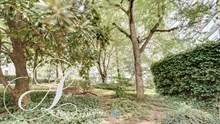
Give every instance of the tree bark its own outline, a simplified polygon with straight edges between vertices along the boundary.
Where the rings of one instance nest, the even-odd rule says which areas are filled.
[[[107,81],[107,72],[106,71],[102,69],[101,60],[98,60],[97,65],[98,65],[97,69],[98,68],[99,73],[101,77],[102,83],[106,83]]]
[[[36,68],[38,63],[39,49],[37,48],[36,47],[34,59],[33,72],[33,80],[34,78],[36,79],[32,81],[35,83],[36,83],[35,80],[37,81],[37,69]]]
[[[16,80],[15,85],[15,92],[17,95],[12,97],[16,97],[15,98],[17,102],[20,96],[20,95],[29,90],[29,77],[27,71],[26,62],[27,60],[25,55],[26,43],[24,40],[23,42],[21,38],[18,33],[16,36],[16,37],[11,36],[10,39],[12,43],[12,46],[13,50],[11,55],[10,53],[10,57],[12,61],[14,64],[16,72],[16,77],[26,77],[21,79]],[[7,23],[10,30],[10,32],[12,32],[14,33],[18,31],[21,26],[20,23],[21,17],[19,13],[17,13],[16,16],[16,18],[12,20],[13,19],[7,18]],[[22,105],[26,105],[31,101],[29,96],[27,96],[23,98]]]
[[[131,39],[133,48],[134,61],[135,71],[136,90],[137,94],[137,99],[139,100],[143,100],[144,98],[144,89],[142,75],[141,58],[141,53],[139,47],[138,39],[137,35],[135,22],[134,19],[134,0],[130,0],[129,15],[129,26],[131,35]]]
[[[117,69],[118,79],[122,77],[121,76],[119,66],[119,60],[118,49],[116,49],[116,61]]]
[[[218,0],[216,1],[217,7],[217,15],[219,19],[220,16],[220,0]]]

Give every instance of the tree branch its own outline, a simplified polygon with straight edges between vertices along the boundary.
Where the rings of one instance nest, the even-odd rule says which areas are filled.
[[[156,32],[156,31],[162,22],[163,19],[163,16],[162,16],[159,18],[158,22],[154,25],[154,27],[150,30],[150,33],[148,34],[148,36],[141,41],[144,41],[144,43],[140,49],[141,54],[143,52],[147,44],[149,43],[149,42],[155,32]],[[145,40],[145,41],[144,40]]]
[[[129,13],[128,10],[127,10],[120,5],[118,4],[114,4],[114,6],[120,8],[128,17]]]
[[[115,23],[112,24],[121,32],[126,35],[126,37],[130,38],[131,40],[131,35],[129,34]]]
[[[180,27],[173,27],[175,28],[161,30],[162,29],[155,30],[155,32],[170,32],[175,30],[179,28]]]
[[[4,87],[7,87],[8,86],[8,88],[6,89],[9,94],[11,94],[15,95],[14,89],[9,85],[9,87],[8,84],[8,82],[5,78],[2,71],[1,64],[1,60],[0,62],[0,83],[2,83]],[[2,42],[0,38],[0,51],[2,47]]]
[[[120,9],[128,16],[129,16],[129,11],[122,7],[123,0],[119,3],[121,3],[121,6],[120,4],[116,4],[109,1],[111,0],[107,0],[107,2],[111,5],[116,7]]]

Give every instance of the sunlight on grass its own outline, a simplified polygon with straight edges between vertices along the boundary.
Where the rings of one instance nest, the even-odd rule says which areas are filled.
[[[156,95],[157,94],[155,89],[153,89],[145,88],[144,90],[144,94],[147,95]],[[127,94],[136,94],[136,91],[126,91]]]
[[[45,84],[45,86],[41,86],[34,84],[30,84],[30,90],[48,90],[49,88],[48,89],[48,84]],[[3,93],[5,88],[1,83],[0,86],[0,93]],[[12,88],[16,87],[15,86],[15,84],[11,84]],[[47,86],[46,87],[46,85],[47,85]]]
[[[99,96],[103,96],[114,95],[115,93],[115,92],[111,90],[97,89],[93,89],[92,91],[93,93],[98,95]]]
[[[5,88],[1,83],[0,85],[0,93],[3,93],[5,89]],[[15,84],[11,84],[12,88],[16,87],[15,86]]]

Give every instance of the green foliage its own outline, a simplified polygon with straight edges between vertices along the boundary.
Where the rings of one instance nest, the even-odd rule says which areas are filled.
[[[178,110],[172,111],[172,113],[165,118],[162,122],[162,124],[219,124],[220,121],[219,118],[216,117],[206,112],[204,112],[200,110],[192,108],[191,107],[186,105],[182,105]]]
[[[8,106],[9,111],[13,112],[17,109],[16,108],[14,105],[14,101],[13,97],[12,97],[8,94],[6,94],[5,99],[6,105],[9,106],[9,108]],[[3,95],[1,92],[0,97],[0,102],[1,100],[0,105],[0,113],[5,112],[6,112],[5,108],[4,107],[3,99]]]
[[[4,76],[6,80],[10,81],[16,78],[16,75],[6,75]]]
[[[72,85],[81,87],[85,93],[85,91],[88,91],[93,87],[91,86],[92,82],[91,80],[77,80],[75,81],[74,81]]]
[[[115,85],[117,84],[113,83],[107,84],[105,83],[98,83],[100,84],[96,84],[94,87],[96,88],[110,90],[114,90],[115,89]]]
[[[220,43],[212,43],[210,44],[205,44],[197,47],[193,50],[175,55],[170,56],[159,62],[153,64],[151,68],[152,72],[154,76],[154,83],[155,81],[157,91],[162,94],[167,95],[172,95],[170,96],[177,95],[182,96],[188,98],[192,98],[198,100],[203,100],[215,102],[219,98],[220,86],[220,70],[219,72],[220,64]]]
[[[95,6],[92,2],[84,2],[76,0],[67,1],[57,0],[20,0],[16,1],[8,0],[1,0],[0,5],[0,23],[2,24],[0,32],[2,38],[2,34],[4,34],[4,38],[8,40],[7,42],[4,41],[3,46],[8,48],[7,52],[10,52],[12,50],[10,38],[18,38],[22,40],[27,40],[28,42],[27,48],[24,48],[27,53],[28,64],[35,66],[42,60],[49,57],[56,58],[63,58],[72,64],[81,65],[80,75],[85,75],[85,71],[87,71],[90,67],[94,65],[94,61],[96,60],[96,53],[97,51],[94,44],[99,40],[98,42],[105,44],[107,41],[107,32],[108,28],[100,25],[101,18]],[[8,33],[9,27],[8,19],[15,20],[19,25]],[[80,8],[84,5],[84,9]]]
[[[124,118],[127,119],[146,119],[146,118],[148,114],[148,109],[149,107],[145,104],[138,103],[133,101],[122,99],[115,99],[110,102],[111,111],[112,110],[119,110]]]
[[[187,105],[192,107],[192,108],[207,112],[211,113],[212,115],[216,115],[217,117],[218,113],[218,105],[216,103],[205,101],[198,101],[194,99],[182,98],[183,97],[165,96],[160,95],[158,96],[154,96],[150,99],[154,99],[152,100],[156,103],[167,105],[166,106],[167,109],[173,111],[171,110],[176,110],[183,107],[181,106],[183,105]]]
[[[34,121],[22,121],[16,120],[6,113],[0,117],[0,120],[2,124],[10,123],[14,124],[18,124],[22,123],[26,124],[33,123],[51,123],[58,124],[62,122],[63,123],[78,124],[99,124],[101,121],[103,114],[100,108],[101,108],[101,101],[94,97],[74,96],[70,95],[66,95],[61,98],[56,107],[62,104],[67,103],[73,103],[77,108],[77,113],[75,116],[75,109],[73,106],[69,105],[63,106],[57,111],[55,112],[59,113],[59,116],[65,117],[65,121],[63,117],[63,119],[59,119],[49,114],[42,118]],[[38,117],[43,114],[42,113],[41,109],[37,109],[33,112],[27,112],[20,110],[14,111],[13,114],[18,117],[23,118],[31,118]],[[30,95],[33,101],[34,102],[25,107],[28,108],[32,108],[36,106],[43,97],[44,97],[45,93],[34,93]],[[55,94],[51,93],[50,93],[40,107],[46,107],[46,108],[50,106],[54,98]],[[8,105],[15,108],[17,108],[14,106]],[[10,103],[10,99],[9,101],[6,103]],[[2,104],[0,108],[3,108]]]
[[[117,86],[115,89],[116,96],[118,97],[122,97],[126,95],[125,90],[122,86]]]
[[[125,90],[126,92],[126,86],[120,83],[117,83],[103,84],[104,83],[95,85],[96,88],[103,89],[111,90],[115,91],[117,97],[122,97],[126,95]]]
[[[124,83],[111,83],[107,84],[101,83],[95,85],[96,88],[103,89],[111,90],[115,90],[115,88],[120,86],[124,88],[125,91],[134,91],[135,89],[135,85],[130,83],[126,83],[128,82]]]
[[[116,81],[121,84],[127,84],[128,86],[129,82],[129,78],[121,77],[115,77]]]
[[[182,19],[186,20],[188,19],[187,25],[186,26],[190,28],[190,27],[194,27],[196,23],[201,22],[201,21],[204,16],[205,15],[209,15],[214,16],[213,14],[215,13],[211,13],[211,9],[213,5],[212,5],[209,3],[204,4],[203,2],[197,2],[193,4],[186,2],[188,1],[181,0],[179,1],[173,1],[174,7],[175,5],[178,10],[178,16],[180,20]]]

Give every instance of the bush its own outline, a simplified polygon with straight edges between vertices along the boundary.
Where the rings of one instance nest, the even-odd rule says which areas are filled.
[[[120,83],[115,83],[105,84],[101,83],[103,84],[99,84],[95,86],[96,88],[103,89],[111,90],[115,91],[117,97],[121,97],[125,96],[126,92],[125,94],[126,89],[126,85],[125,87],[124,85]]]
[[[162,122],[162,124],[219,124],[220,121],[219,118],[216,117],[206,112],[204,112],[200,110],[191,108],[191,107],[186,105],[182,105],[179,110],[172,111],[172,113],[165,118]]]
[[[125,90],[122,86],[117,86],[114,90],[116,94],[117,97],[124,97],[126,95]]]
[[[10,81],[16,78],[16,75],[6,75],[4,76],[7,81]]]
[[[92,81],[90,80],[75,80],[72,85],[81,87],[85,93],[85,91],[88,91],[92,88],[91,83],[92,85]]]
[[[115,89],[115,85],[117,84],[113,83],[108,84],[102,83],[98,83],[100,84],[97,84],[93,87],[100,89],[113,90]]]
[[[121,77],[114,77],[112,78],[116,79],[117,83],[124,84],[128,86],[129,86],[130,82],[129,84],[129,78]]]
[[[158,92],[164,95],[168,95],[175,96],[175,95],[182,96],[188,98],[192,98],[197,100],[216,101],[218,97],[219,99],[220,83],[220,43],[214,43],[210,44],[205,44],[195,48],[195,49],[187,52],[174,55],[167,57],[163,60],[153,64],[151,67],[151,70],[154,76],[154,81],[156,85],[156,88]]]

